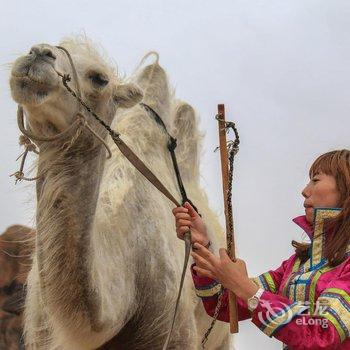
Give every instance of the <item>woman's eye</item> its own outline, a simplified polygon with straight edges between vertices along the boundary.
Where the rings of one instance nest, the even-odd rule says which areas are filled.
[[[109,81],[102,75],[98,73],[88,76],[94,85],[99,85],[97,86],[103,87],[107,85]]]

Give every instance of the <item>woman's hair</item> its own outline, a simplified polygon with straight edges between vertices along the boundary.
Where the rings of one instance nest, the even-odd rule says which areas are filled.
[[[350,150],[344,149],[343,150],[339,150],[328,152],[318,157],[312,165],[309,172],[310,179],[311,177],[318,173],[322,173],[333,176],[335,178],[338,191],[340,195],[340,202],[338,206],[343,210],[335,217],[326,221],[325,226],[325,230],[334,230],[334,234],[331,235],[331,239],[327,243],[325,252],[325,256],[328,260],[330,266],[336,266],[345,260],[347,247],[350,242]],[[296,254],[304,263],[309,257],[309,252],[310,244],[306,243],[300,243],[293,240],[292,244],[295,249]]]

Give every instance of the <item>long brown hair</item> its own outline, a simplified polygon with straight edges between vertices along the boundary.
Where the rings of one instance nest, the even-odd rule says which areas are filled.
[[[345,260],[346,256],[346,249],[350,241],[350,150],[344,149],[343,150],[339,150],[328,152],[318,157],[312,165],[309,171],[310,178],[317,173],[321,172],[322,173],[333,176],[336,180],[337,188],[340,194],[340,200],[339,207],[342,208],[341,212],[335,218],[329,219],[326,223],[326,229],[334,230],[334,234],[332,234],[331,238],[327,244],[325,252],[325,256],[328,260],[329,266],[336,266]],[[293,240],[292,245],[295,249],[296,254],[304,263],[309,257],[309,252],[310,244],[297,242]]]

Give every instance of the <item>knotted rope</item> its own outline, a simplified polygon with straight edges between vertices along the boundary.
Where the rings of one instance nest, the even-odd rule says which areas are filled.
[[[20,169],[14,173],[10,175],[10,177],[14,176],[16,178],[15,182],[17,185],[17,182],[23,180],[30,181],[34,181],[40,178],[42,176],[41,175],[31,178],[25,177],[23,171],[26,159],[29,152],[33,152],[37,154],[39,154],[35,144],[31,142],[31,141],[27,136],[23,135],[21,135],[19,139],[19,142],[20,146],[25,146],[25,151],[15,160],[17,161],[21,158],[22,158],[20,166]]]

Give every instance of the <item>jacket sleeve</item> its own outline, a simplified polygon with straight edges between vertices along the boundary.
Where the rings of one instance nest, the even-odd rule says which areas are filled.
[[[191,268],[193,281],[195,286],[197,296],[201,298],[205,309],[208,315],[213,316],[216,308],[219,293],[221,289],[221,284],[214,280],[204,277],[199,277],[193,269],[194,263]],[[251,278],[257,285],[265,290],[275,293],[277,291],[282,279],[286,267],[291,263],[295,256],[293,256],[283,262],[281,266],[274,270],[269,271],[255,278]],[[252,314],[248,309],[246,301],[239,298],[237,298],[237,302],[238,320],[243,320],[251,318]],[[224,293],[218,319],[222,321],[229,322],[228,296],[228,292],[226,289]]]
[[[328,350],[337,349],[340,345],[344,341],[350,344],[350,275],[350,263],[336,279],[329,282],[326,289],[322,292],[316,302],[316,309],[312,315],[303,313],[310,308],[306,305],[291,301],[287,298],[279,295],[275,295],[270,292],[264,292],[260,300],[260,304],[254,311],[252,315],[252,322],[262,330],[266,334],[271,337],[273,336],[284,343],[290,348],[294,350],[315,350],[319,349]]]
[[[277,270],[272,270],[252,279],[257,284],[265,290],[260,299],[259,306],[250,314],[245,302],[238,298],[238,319],[242,320],[251,317],[254,324],[266,334],[281,341],[293,350],[314,350],[318,349],[329,350],[335,349],[344,341],[349,341],[350,333],[350,264],[338,278],[331,281],[319,297],[315,305],[322,305],[316,308],[314,315],[302,314],[308,310],[308,306],[297,302],[293,302],[284,296],[275,294],[278,290],[285,270],[289,263],[296,259],[292,258],[285,260]],[[217,300],[217,294],[221,287],[217,282],[207,278],[200,278],[193,270],[192,275],[198,295],[202,298],[204,306],[208,314],[213,316]],[[226,292],[218,319],[229,322],[227,292]],[[205,292],[198,294],[198,290]]]
[[[219,294],[221,290],[221,285],[216,281],[209,278],[203,277],[199,277],[193,269],[193,264],[191,270],[197,296],[201,298],[205,309],[208,315],[213,317],[215,312],[216,307],[218,300]],[[224,290],[221,307],[218,316],[218,320],[226,322],[229,322],[228,292],[227,290]],[[251,317],[250,311],[249,311],[245,302],[239,298],[237,298],[237,306],[238,320],[244,320]]]

